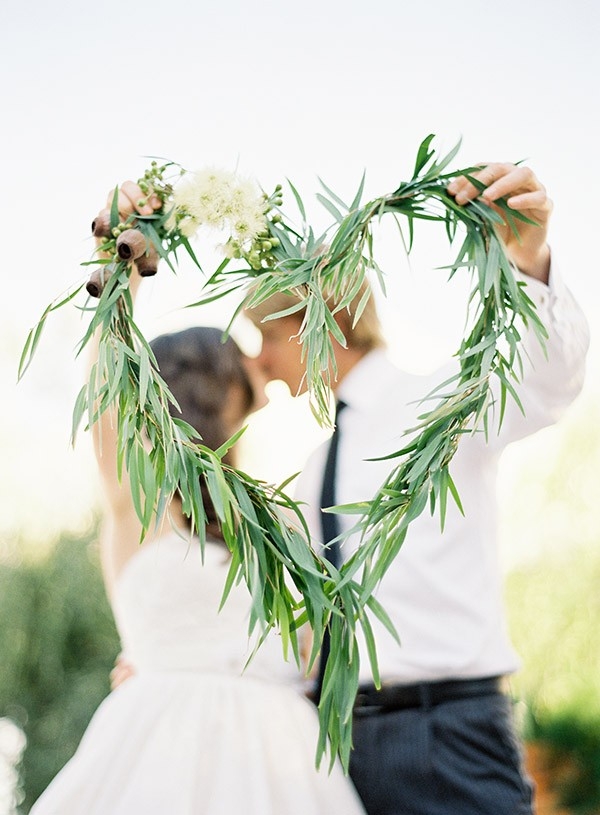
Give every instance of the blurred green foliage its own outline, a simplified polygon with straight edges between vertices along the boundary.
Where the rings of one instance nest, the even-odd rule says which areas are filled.
[[[540,710],[530,707],[524,723],[524,737],[529,741],[544,745],[547,767],[550,777],[550,787],[557,795],[559,804],[574,815],[597,815],[600,811],[600,716],[584,709]]]
[[[549,761],[554,767],[553,784],[562,805],[575,815],[589,815],[600,812],[600,642],[599,616],[600,612],[600,545],[597,550],[583,547],[533,563],[510,574],[507,581],[507,598],[512,638],[523,660],[522,668],[512,680],[513,694],[524,703],[523,732],[525,739],[544,743],[548,748]]]
[[[511,636],[523,661],[522,667],[513,680],[514,690],[521,698],[535,700],[536,709],[542,711],[571,709],[585,712],[591,717],[600,717],[600,627],[598,623],[600,616],[600,544],[597,549],[581,547],[561,555],[557,554],[516,570],[508,576],[506,590]]]
[[[118,637],[103,586],[95,540],[97,536],[95,530],[82,537],[63,535],[44,557],[32,562],[0,564],[0,717],[8,717],[22,728],[28,740],[21,765],[21,785],[24,796],[21,811],[27,812],[35,800],[73,753],[94,711],[109,691],[109,674],[119,649]]]
[[[544,744],[553,767],[552,782],[564,807],[576,815],[600,813],[600,625],[600,504],[598,497],[600,458],[600,391],[591,389],[574,404],[560,423],[520,443],[521,468],[506,499],[505,535],[515,551],[529,558],[510,570],[505,585],[511,637],[522,660],[522,668],[512,679],[513,694],[521,703],[524,738]]]
[[[600,550],[582,546],[563,553],[544,558],[512,572],[507,579],[507,598],[512,639],[523,660],[522,668],[512,680],[513,695],[523,703],[522,729],[524,739],[545,744],[552,777],[552,785],[562,805],[575,815],[596,815],[600,810],[600,640],[600,612]]]

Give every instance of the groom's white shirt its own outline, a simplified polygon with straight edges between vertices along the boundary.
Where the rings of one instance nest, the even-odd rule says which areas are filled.
[[[464,436],[449,468],[464,508],[464,517],[449,497],[444,533],[440,533],[439,515],[431,516],[427,508],[411,525],[404,545],[375,593],[396,627],[402,644],[398,645],[379,622],[371,616],[375,632],[379,667],[383,681],[399,682],[503,675],[517,670],[519,663],[508,635],[502,596],[502,578],[497,548],[496,483],[499,456],[506,445],[556,422],[581,390],[589,338],[586,318],[554,269],[548,286],[520,275],[549,334],[546,344],[547,359],[534,334],[525,332],[522,348],[526,353],[524,378],[516,388],[525,410],[525,417],[510,396],[500,434],[494,419],[487,443],[483,431]],[[371,499],[397,461],[366,461],[399,450],[408,440],[402,432],[414,426],[418,415],[431,407],[431,403],[417,403],[456,369],[456,363],[432,376],[411,375],[398,369],[381,349],[368,353],[341,382],[336,395],[348,404],[340,419],[341,441],[338,455],[337,504],[351,503]],[[310,457],[294,489],[316,543],[321,538],[318,499],[327,445],[323,444]],[[371,677],[366,650],[361,638],[361,681],[368,681]],[[342,544],[346,558],[360,542],[355,533]],[[341,516],[342,529],[349,530],[356,520],[356,516]]]

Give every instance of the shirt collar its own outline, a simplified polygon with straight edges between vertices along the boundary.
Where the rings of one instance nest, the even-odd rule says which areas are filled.
[[[344,401],[352,409],[362,410],[380,401],[381,397],[389,387],[391,376],[395,369],[385,350],[380,347],[369,352],[358,361],[345,376],[336,391],[336,398]]]

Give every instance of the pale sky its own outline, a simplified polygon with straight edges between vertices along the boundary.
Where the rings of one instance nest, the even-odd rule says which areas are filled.
[[[87,437],[81,437],[74,452],[69,447],[71,410],[84,373],[72,352],[86,325],[71,306],[53,316],[39,354],[22,384],[16,385],[17,358],[28,331],[48,303],[86,275],[79,265],[91,255],[90,223],[114,183],[143,173],[149,154],[170,158],[193,170],[210,164],[243,171],[268,189],[289,177],[300,190],[317,225],[328,221],[315,200],[319,176],[341,196],[350,198],[365,170],[367,198],[387,193],[410,176],[419,142],[431,132],[441,153],[463,139],[456,166],[483,160],[528,160],[556,202],[550,234],[554,255],[568,283],[582,303],[592,327],[593,341],[585,393],[597,390],[599,361],[596,331],[600,314],[596,233],[600,118],[598,110],[600,12],[597,2],[551,2],[511,0],[500,5],[474,1],[323,0],[298,3],[221,0],[217,3],[108,0],[99,5],[34,1],[1,6],[0,39],[3,177],[4,295],[0,300],[0,363],[4,381],[1,409],[0,536],[43,535],[80,520],[95,502],[97,490]],[[399,244],[384,234],[380,251],[389,282],[388,296],[382,304],[396,356],[405,364],[428,365],[454,350],[462,322],[466,281],[448,284],[428,267],[447,262],[443,240],[423,234],[411,271],[407,273]],[[198,288],[198,274],[185,266],[176,279],[165,269],[145,285],[138,319],[149,334],[190,321],[224,324],[223,308],[183,313],[177,308],[193,300]],[[274,427],[275,439],[258,465],[266,477],[278,478],[298,468],[306,451],[306,433],[315,443],[322,437],[317,429],[303,430],[303,447],[294,444],[272,417],[283,410],[300,428],[307,428],[305,405],[294,404],[276,388],[270,415],[257,421],[257,437]],[[274,455],[288,445],[287,459]]]

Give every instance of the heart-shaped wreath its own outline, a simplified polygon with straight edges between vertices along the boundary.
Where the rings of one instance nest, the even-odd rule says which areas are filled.
[[[413,177],[391,193],[361,205],[364,177],[354,199],[348,206],[324,185],[318,197],[336,223],[318,238],[307,223],[302,197],[289,183],[303,223],[297,230],[282,209],[282,187],[267,195],[251,182],[214,169],[188,173],[173,162],[153,162],[138,184],[159,205],[151,215],[134,214],[121,223],[116,189],[110,208],[100,213],[91,226],[99,244],[90,279],[48,306],[26,340],[19,368],[20,378],[31,362],[49,314],[73,300],[84,288],[98,303],[83,305],[92,315],[79,351],[99,332],[99,356],[73,410],[73,438],[85,417],[88,428],[112,405],[118,414],[118,462],[129,474],[134,503],[145,534],[177,492],[203,546],[206,518],[198,479],[204,478],[232,557],[223,597],[243,577],[254,601],[250,630],[260,624],[259,646],[272,627],[280,632],[286,658],[290,645],[299,665],[298,628],[309,622],[314,636],[307,671],[313,666],[328,626],[332,642],[319,708],[320,730],[317,763],[327,750],[347,767],[351,748],[352,707],[358,685],[359,659],[355,633],[359,624],[366,639],[375,683],[379,682],[375,647],[368,612],[375,614],[394,635],[393,626],[372,593],[402,546],[409,525],[428,506],[439,511],[442,528],[449,494],[461,506],[449,469],[462,434],[487,427],[492,406],[491,381],[496,376],[501,387],[496,421],[501,423],[507,395],[519,401],[515,386],[521,374],[519,323],[527,325],[543,343],[547,334],[523,285],[517,282],[496,225],[504,221],[516,232],[515,219],[531,221],[499,199],[492,208],[479,199],[459,207],[446,189],[454,177],[467,176],[477,188],[485,188],[472,174],[476,168],[448,169],[461,144],[437,161],[429,135],[419,147]],[[237,291],[242,295],[232,319],[244,308],[253,308],[278,292],[292,293],[298,302],[289,310],[268,316],[273,320],[295,311],[303,313],[300,332],[312,409],[322,424],[330,423],[330,375],[335,369],[331,338],[346,344],[334,315],[354,302],[368,273],[381,278],[374,251],[373,223],[388,214],[406,219],[406,250],[412,249],[415,219],[442,221],[450,244],[460,235],[461,244],[448,276],[462,269],[473,276],[467,332],[456,354],[460,365],[455,378],[435,390],[435,407],[424,413],[403,449],[389,453],[399,461],[372,501],[339,507],[335,511],[356,514],[362,542],[355,554],[338,571],[310,547],[302,512],[284,489],[254,479],[222,462],[222,457],[239,435],[215,452],[193,440],[197,431],[168,411],[174,399],[162,379],[148,343],[135,323],[128,279],[135,267],[141,275],[155,274],[160,259],[174,269],[181,250],[201,269],[190,240],[202,226],[225,230],[223,263],[203,284],[199,306]],[[362,299],[352,317],[358,320],[365,303]]]

